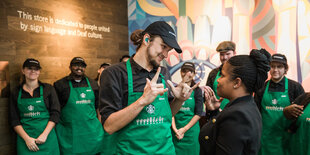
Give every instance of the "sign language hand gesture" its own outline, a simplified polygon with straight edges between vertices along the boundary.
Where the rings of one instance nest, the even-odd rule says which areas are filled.
[[[159,67],[155,75],[152,80],[149,80],[147,77],[146,82],[147,80],[145,87],[144,86],[144,91],[142,96],[143,100],[142,104],[145,106],[153,102],[158,95],[163,95],[167,90],[168,92],[168,88],[164,88],[164,85],[161,83],[157,84],[157,82],[160,72],[161,68]]]
[[[193,87],[188,86],[185,82],[189,81],[190,79],[188,72],[184,77],[181,82],[176,86],[178,87],[174,87],[172,82],[169,80],[167,81],[169,85],[171,88],[172,92],[176,98],[182,101],[186,101],[190,96],[193,90],[199,86],[200,82],[196,83]]]
[[[219,108],[221,103],[223,99],[224,98],[221,98],[218,100],[215,95],[214,91],[208,86],[204,86],[205,103],[205,104],[208,110],[215,110]]]

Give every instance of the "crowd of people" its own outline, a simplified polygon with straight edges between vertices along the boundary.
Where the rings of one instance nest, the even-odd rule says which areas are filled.
[[[41,66],[38,60],[31,58],[26,59],[22,67],[23,80],[20,85],[12,90],[10,97],[10,123],[17,135],[17,154],[37,154],[65,155],[74,154],[88,155],[139,154],[183,155],[219,155],[224,154],[239,155],[268,155],[277,154],[284,155],[291,154],[310,155],[310,109],[307,105],[310,101],[310,92],[306,93],[299,83],[285,76],[289,68],[285,54],[271,54],[264,49],[252,49],[248,55],[238,55],[235,43],[231,41],[222,41],[215,50],[219,53],[221,65],[210,72],[205,86],[199,86],[200,82],[195,80],[196,70],[196,64],[190,61],[183,62],[180,70],[181,82],[177,83],[171,81],[171,77],[168,69],[160,65],[162,60],[167,58],[169,51],[183,52],[176,39],[176,34],[170,25],[162,21],[158,21],[151,24],[144,30],[136,30],[131,34],[130,39],[136,47],[136,53],[132,56],[126,55],[122,56],[119,63],[112,65],[108,63],[101,64],[96,78],[92,79],[85,75],[86,63],[82,57],[74,57],[69,64],[70,74],[58,80],[52,85],[39,81]]]

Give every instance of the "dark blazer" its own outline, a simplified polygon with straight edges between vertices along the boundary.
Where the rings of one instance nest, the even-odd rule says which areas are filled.
[[[221,154],[229,155],[227,154],[236,155],[256,155],[260,147],[260,140],[262,128],[262,121],[260,113],[256,105],[252,96],[245,96],[236,99],[233,101],[227,104],[223,111],[219,113],[217,117],[206,124],[202,128],[200,132],[199,138],[200,146],[200,154],[203,155],[207,154],[210,155],[223,155]]]

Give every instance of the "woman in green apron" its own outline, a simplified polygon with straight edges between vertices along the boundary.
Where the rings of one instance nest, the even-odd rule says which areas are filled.
[[[285,118],[283,114],[283,109],[291,104],[292,101],[305,91],[300,84],[289,79],[285,77],[285,75],[288,69],[287,61],[285,56],[281,54],[273,54],[270,65],[271,67],[270,73],[271,77],[271,80],[267,81],[265,86],[261,88],[261,90],[256,93],[255,99],[261,112],[263,126],[261,140],[261,146],[259,154],[264,155],[271,155],[275,154],[284,155],[288,153],[287,151],[289,139],[289,134],[285,131],[291,122],[291,121]]]
[[[290,132],[289,149],[289,154],[300,155],[309,155],[310,153],[310,105],[309,107],[310,99],[310,92],[303,94],[298,97],[291,106],[284,108],[284,114],[286,118],[293,120],[293,123],[291,123],[288,129],[289,134]]]
[[[194,155],[198,155],[200,148],[198,138],[200,130],[199,124],[198,120],[199,120],[202,114],[203,102],[202,92],[200,88],[196,88],[192,93],[189,99],[185,101],[180,110],[172,119],[173,141],[177,155],[183,155],[181,154],[187,155],[189,154]],[[182,81],[191,86],[195,85],[194,79],[195,75],[195,64],[190,62],[185,62],[181,68],[181,73]],[[186,74],[188,74],[188,79],[184,79]]]
[[[41,67],[39,61],[31,58],[24,61],[22,72],[24,76],[24,80],[22,84],[12,91],[10,99],[10,117],[11,123],[15,130],[17,134],[17,154],[22,155],[34,154],[39,155],[52,155],[59,154],[59,147],[56,135],[54,128],[59,119],[59,114],[60,108],[56,93],[54,88],[50,85],[45,83],[41,83],[38,79],[40,74]]]
[[[103,138],[103,134],[104,134],[102,126],[97,117],[97,114],[95,108],[96,97],[95,96],[98,92],[95,93],[93,89],[97,85],[95,81],[87,78],[84,74],[86,66],[84,59],[80,57],[76,57],[72,59],[70,64],[71,74],[68,76],[56,81],[54,85],[61,101],[60,103],[62,107],[61,112],[60,120],[56,127],[56,131],[60,147],[61,154],[79,154],[92,155],[101,152],[102,148]]]

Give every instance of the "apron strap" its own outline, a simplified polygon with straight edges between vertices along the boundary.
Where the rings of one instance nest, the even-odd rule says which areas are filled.
[[[285,92],[288,92],[288,80],[284,75],[285,81]]]
[[[40,86],[40,98],[43,98],[43,86]]]
[[[127,72],[128,80],[128,94],[134,93],[133,92],[133,85],[132,70],[131,65],[129,59],[126,63]]]

